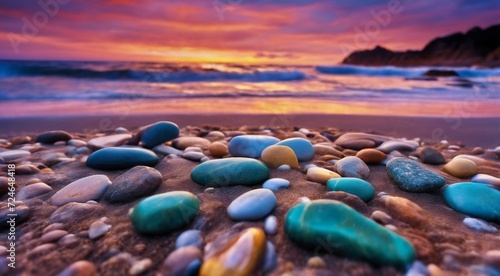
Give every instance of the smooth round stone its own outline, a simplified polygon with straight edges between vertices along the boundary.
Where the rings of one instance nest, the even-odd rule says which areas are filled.
[[[495,154],[497,154],[497,155],[500,159],[500,146],[496,147],[493,151]]]
[[[297,169],[299,165],[298,166],[298,161],[293,150],[289,147],[285,146],[272,145],[263,150],[261,154],[261,160],[269,167],[274,169],[282,165],[288,165],[292,168]]]
[[[176,241],[175,246],[176,249],[183,247],[191,246],[195,246],[201,249],[202,247],[203,239],[199,230],[187,230],[182,233],[179,236]]]
[[[169,192],[152,196],[145,199],[140,202],[133,209],[131,216],[130,215],[132,223],[139,233],[144,234],[164,234],[181,228],[189,224],[197,214],[199,210],[200,203],[197,197],[191,193],[182,191],[176,191],[174,192]]]
[[[124,127],[118,127],[113,131],[118,134],[122,134],[129,133],[129,130]]]
[[[442,170],[451,175],[460,178],[467,178],[477,174],[478,170],[478,168],[476,164],[472,161],[467,159],[459,158],[455,158],[449,162],[444,166],[443,166]]]
[[[219,131],[211,131],[204,137],[213,138],[224,138],[226,137],[225,134]]]
[[[429,192],[441,188],[445,183],[445,179],[439,175],[427,169],[417,162],[404,158],[393,158],[387,163],[386,168],[389,175],[394,181],[400,189],[410,192]]]
[[[366,148],[372,148],[382,143],[391,139],[391,138],[383,136],[356,132],[348,133],[341,135],[336,141],[335,139],[335,144],[345,148],[356,150],[360,150]]]
[[[88,141],[87,144],[89,148],[96,149],[100,149],[110,147],[119,146],[124,144],[133,137],[132,136],[131,134],[115,134],[113,135],[105,136],[94,138]]]
[[[266,218],[264,223],[264,227],[266,234],[271,235],[273,235],[277,233],[278,227],[278,221],[276,217],[276,216],[271,215]]]
[[[113,181],[113,185],[109,187],[104,196],[107,201],[113,203],[119,203],[128,202],[151,194],[158,189],[162,182],[163,178],[160,172],[153,168],[142,166],[136,166],[125,173],[119,176]]]
[[[94,264],[88,261],[82,260],[83,261],[78,261],[72,264],[65,269],[60,273],[56,276],[94,276],[98,275],[97,269],[96,268]]]
[[[456,211],[477,218],[492,222],[500,223],[500,190],[496,189],[492,186],[470,182],[465,182],[461,183],[453,184],[444,188],[443,193],[444,198],[448,205]]]
[[[189,151],[191,152],[184,152],[181,156],[186,159],[197,162],[199,162],[202,158],[207,157],[201,152]]]
[[[229,143],[228,148],[230,154],[235,157],[241,157],[260,158],[263,150],[269,146],[277,144],[280,140],[274,137],[261,135],[240,135],[242,136],[237,136],[231,139]]]
[[[64,224],[60,223],[53,223],[43,229],[42,232],[44,234],[54,230],[64,230],[65,228]]]
[[[213,142],[208,146],[208,150],[213,157],[221,157],[225,156],[229,154],[228,149],[228,147],[224,144],[220,142]]]
[[[495,227],[480,219],[472,218],[464,218],[464,220],[463,221],[466,226],[472,229],[480,232],[495,233],[498,231]]]
[[[177,155],[178,156],[182,155],[183,151],[177,149],[173,147],[167,146],[163,144],[161,144],[153,148],[152,149],[153,152],[161,154],[167,156],[171,154]]]
[[[164,266],[169,273],[164,275],[182,276],[193,275],[197,275],[202,263],[202,254],[201,250],[197,247],[193,246],[188,246],[179,248],[172,252],[166,259],[164,263]]]
[[[81,148],[77,148],[75,151],[75,153],[80,154],[90,154],[92,151],[87,147],[79,147]]]
[[[262,186],[263,188],[275,191],[279,190],[281,188],[288,188],[290,185],[290,181],[287,180],[282,178],[273,178],[265,181]]]
[[[392,140],[394,141],[387,141],[381,144],[377,149],[385,153],[388,153],[395,150],[400,151],[412,151],[418,148],[419,144],[415,141],[399,141],[401,140],[396,141]]]
[[[107,176],[103,175],[92,175],[75,181],[65,186],[52,196],[50,200],[53,205],[60,206],[64,205],[71,202],[76,202],[83,203],[92,200],[98,201],[106,191],[106,190],[111,184],[111,182]]]
[[[58,130],[54,131],[51,131],[43,133],[37,136],[36,141],[37,143],[48,144],[53,144],[59,141],[68,141],[72,139],[72,135],[64,131]]]
[[[381,196],[381,200],[384,205],[388,210],[389,213],[395,218],[416,227],[420,227],[426,225],[428,222],[425,215],[425,211],[421,207],[415,203],[405,198],[393,196],[385,195]]]
[[[308,203],[300,203],[291,208],[285,216],[285,230],[291,239],[302,246],[316,250],[323,249],[329,252],[339,253],[351,258],[364,260],[377,265],[391,265],[399,267],[405,267],[412,263],[416,257],[415,249],[408,241],[397,234],[381,226],[372,220],[365,217],[347,205],[335,200],[315,200]]]
[[[358,152],[357,152],[355,156],[359,158],[364,162],[367,164],[379,164],[386,158],[386,154],[383,152],[375,149],[371,149],[367,148],[369,149],[363,149]]]
[[[422,162],[427,164],[438,165],[446,163],[446,161],[443,155],[437,150],[431,147],[424,147],[420,152],[419,157]]]
[[[339,158],[345,157],[344,156],[344,154],[338,150],[329,145],[315,144],[313,147],[315,151],[315,154],[323,156],[333,156]]]
[[[99,150],[91,154],[86,161],[87,166],[95,169],[108,170],[114,170],[127,169],[138,165],[155,166],[158,162],[158,157],[152,151],[140,148],[114,147],[110,147]]]
[[[89,228],[88,233],[89,238],[92,240],[96,239],[102,236],[111,229],[112,226],[107,224],[99,220],[100,221],[97,221],[93,222]]]
[[[0,158],[3,158],[5,162],[9,162],[20,158],[26,157],[31,155],[31,152],[23,150],[6,150],[8,151],[0,152]]]
[[[20,200],[24,200],[33,198],[50,192],[53,190],[51,187],[44,183],[34,183],[23,188],[18,192],[17,197]]]
[[[332,178],[337,178],[341,177],[340,175],[332,171],[323,168],[317,167],[311,167],[307,170],[306,179],[309,181],[315,182],[323,184],[326,184],[327,181]]]
[[[268,189],[260,188],[245,193],[235,199],[231,203],[228,207],[227,211],[232,220],[258,220],[266,216],[275,208],[277,203],[277,199],[273,192]]]
[[[191,179],[195,182],[203,186],[216,187],[236,186],[237,185],[251,186],[260,184],[269,178],[269,168],[262,162],[254,159],[246,158],[223,158],[225,159],[211,160],[203,163],[194,168],[191,173]]]
[[[160,121],[149,126],[144,130],[141,137],[141,141],[146,148],[152,148],[158,145],[171,140],[179,136],[179,128],[175,123],[167,121]]]
[[[280,171],[284,171],[291,170],[291,167],[289,165],[283,164],[285,165],[282,165],[277,168],[276,169]]]
[[[54,230],[44,234],[40,239],[45,243],[50,243],[55,242],[62,238],[63,237],[68,234],[68,232],[64,230]]]
[[[309,140],[302,138],[290,138],[282,141],[276,144],[277,145],[286,146],[292,149],[294,152],[299,162],[302,162],[312,160],[314,156],[315,151],[313,146]]]
[[[335,168],[340,175],[346,177],[353,177],[365,179],[369,178],[370,171],[368,167],[360,158],[353,156],[349,156],[344,158],[343,158],[336,162]]]
[[[326,184],[328,191],[341,191],[349,193],[358,196],[362,201],[366,202],[370,201],[375,195],[375,190],[372,185],[368,182],[364,180],[358,178],[346,177],[340,178],[335,178],[328,180]]]
[[[262,270],[266,273],[269,273],[276,269],[278,265],[278,257],[276,253],[275,246],[269,241],[267,241],[266,244],[265,254],[262,266]]]
[[[204,149],[208,147],[211,143],[208,139],[203,138],[199,137],[182,137],[175,139],[172,143],[172,144],[175,148],[183,150],[189,147],[196,147]]]
[[[498,268],[500,268],[500,250],[490,250],[484,254],[483,257],[484,261],[489,264]]]
[[[498,187],[496,188],[500,188],[500,178],[484,174],[475,174],[471,179],[472,182],[489,184]]]
[[[249,228],[238,234],[227,243],[205,253],[205,260],[200,270],[199,276],[224,275],[253,275],[260,266],[261,260],[264,256],[266,247],[266,239],[264,231],[258,228]]]
[[[75,220],[82,221],[89,218],[102,216],[105,212],[104,207],[98,204],[92,203],[79,203],[73,202],[60,207],[50,216],[50,223],[74,223]]]

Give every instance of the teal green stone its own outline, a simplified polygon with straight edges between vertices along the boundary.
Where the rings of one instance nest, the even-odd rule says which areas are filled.
[[[333,178],[328,180],[326,184],[328,191],[341,191],[352,194],[359,197],[362,200],[366,202],[370,201],[375,195],[375,190],[372,185],[368,182],[364,180],[358,178],[350,177],[344,177],[340,178]]]
[[[470,216],[476,218],[478,218],[493,222],[500,223],[500,190],[486,184],[469,182],[463,182],[450,185],[444,188],[443,193],[444,198],[448,205],[456,211]]]
[[[269,169],[263,162],[250,158],[234,157],[208,161],[201,164],[194,168],[191,173],[191,179],[195,182],[201,185],[211,187],[221,187],[241,185],[248,186],[258,185],[268,179],[269,175]]]
[[[321,199],[295,205],[287,213],[285,219],[285,231],[291,239],[302,246],[318,251],[323,250],[329,253],[339,253],[350,258],[364,260],[376,265],[391,265],[403,268],[411,264],[416,257],[415,249],[406,239],[365,217],[347,205],[338,201]]]
[[[95,169],[106,170],[117,170],[131,168],[138,165],[151,166],[155,166],[158,162],[158,158],[155,153],[149,150],[141,148],[113,147],[97,150],[89,156],[86,162],[87,166]]]
[[[142,135],[141,140],[145,147],[152,148],[167,141],[169,141],[179,136],[179,128],[175,123],[167,121],[162,121],[154,124],[148,127],[146,131]]]
[[[139,233],[144,234],[162,234],[177,230],[189,224],[195,217],[199,211],[200,203],[197,197],[191,193],[183,191],[176,191],[155,195],[147,198],[139,202],[134,208],[130,218],[131,218],[132,223]]]

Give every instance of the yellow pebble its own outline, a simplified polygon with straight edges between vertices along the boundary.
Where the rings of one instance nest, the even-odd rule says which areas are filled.
[[[278,145],[268,146],[261,154],[261,159],[268,167],[272,168],[276,168],[284,164],[288,165],[292,168],[296,169],[299,167],[297,158],[294,152],[290,147]]]
[[[326,185],[326,183],[329,179],[333,178],[337,178],[341,177],[340,175],[332,171],[323,168],[317,167],[313,167],[307,170],[306,179],[309,181],[321,183]]]
[[[472,161],[464,158],[455,158],[444,166],[443,167],[442,169],[447,173],[453,176],[460,178],[467,178],[477,174],[478,170],[478,168],[476,164]]]

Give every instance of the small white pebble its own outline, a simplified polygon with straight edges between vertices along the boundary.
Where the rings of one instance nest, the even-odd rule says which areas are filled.
[[[268,216],[265,220],[264,225],[265,232],[270,235],[273,235],[277,233],[278,223],[276,216],[270,215],[272,216]]]
[[[108,225],[103,222],[99,220],[91,224],[90,229],[89,227],[88,235],[91,240],[96,239],[104,235],[111,227],[111,225]]]
[[[306,134],[310,133],[310,131],[308,129],[304,128],[300,128],[298,131],[301,133]]]
[[[386,224],[388,225],[383,226],[390,230],[395,231],[397,230],[397,227],[391,224]]]
[[[129,269],[128,273],[131,275],[137,275],[141,274],[149,269],[152,265],[153,264],[151,260],[147,258],[148,259],[144,259],[137,262]]]
[[[280,166],[276,169],[282,171],[286,170],[290,170],[291,168],[289,165],[285,164]]]
[[[307,203],[311,201],[308,197],[299,197],[297,201],[299,202],[297,203]]]

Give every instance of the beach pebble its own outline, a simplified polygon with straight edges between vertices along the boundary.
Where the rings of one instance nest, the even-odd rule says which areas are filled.
[[[161,154],[166,156],[172,154],[179,156],[184,152],[173,147],[162,144],[161,144],[159,145],[158,145],[153,148],[152,149],[153,152]]]
[[[377,210],[372,213],[370,217],[372,219],[378,223],[384,225],[391,224],[393,221],[392,217],[385,213],[385,212]]]
[[[93,263],[88,261],[82,260],[83,261],[78,261],[72,264],[65,269],[60,273],[56,276],[95,276],[99,275],[97,271],[96,267]]]
[[[445,179],[439,175],[427,169],[417,162],[404,158],[394,158],[387,163],[386,168],[389,175],[394,181],[400,189],[410,192],[430,192],[440,188],[445,184]]]
[[[476,164],[472,161],[467,159],[459,158],[455,158],[448,163],[441,169],[445,172],[453,176],[460,178],[467,178],[474,175],[478,173],[478,168]]]
[[[391,139],[388,137],[377,135],[363,133],[355,132],[347,133],[340,136],[334,143],[344,148],[356,150],[361,150],[365,148],[372,148],[377,146],[381,144],[386,141]]]
[[[203,239],[199,230],[187,230],[180,234],[178,238],[176,239],[175,248],[177,249],[183,247],[191,246],[195,246],[199,248],[200,250],[202,247]]]
[[[208,139],[203,138],[199,137],[181,137],[174,140],[173,139],[172,145],[176,148],[182,150],[183,150],[189,147],[196,147],[204,149],[208,147],[211,143]]]
[[[358,152],[354,155],[364,161],[367,164],[379,164],[386,158],[386,154],[384,152],[374,149],[363,149]]]
[[[372,220],[365,217],[347,205],[338,201],[322,199],[296,205],[287,212],[285,219],[285,231],[292,240],[306,248],[323,248],[330,252],[340,253],[348,257],[356,259],[362,259],[377,265],[391,265],[403,267],[412,263],[417,256],[413,247],[408,241],[395,233],[379,225]]]
[[[446,202],[451,208],[458,212],[466,214],[472,217],[479,218],[487,221],[499,223],[500,221],[500,196],[500,190],[496,189],[492,186],[470,182],[463,182],[450,185],[445,187],[443,191],[443,195]]]
[[[16,174],[20,174],[27,175],[39,173],[41,170],[35,166],[31,164],[25,164],[21,165],[17,165],[15,170]]]
[[[51,131],[43,133],[37,136],[36,141],[37,143],[48,144],[53,144],[59,141],[68,141],[72,139],[72,135],[64,131],[58,130],[54,131]]]
[[[400,151],[412,151],[418,148],[419,144],[415,141],[402,141],[400,140],[396,141],[392,140],[394,141],[387,141],[381,144],[377,149],[385,153],[388,153],[395,150]]]
[[[276,170],[283,171],[291,170],[291,167],[289,165],[283,164],[285,165],[282,165],[276,168]]]
[[[227,209],[229,216],[234,220],[258,220],[266,216],[275,208],[277,203],[277,199],[273,192],[268,189],[261,188],[259,189],[252,190],[241,195],[231,202]]]
[[[113,131],[118,134],[122,134],[129,133],[129,130],[127,128],[123,127],[118,127]]]
[[[325,262],[322,258],[318,256],[316,256],[309,258],[307,261],[307,266],[310,268],[317,269],[321,269],[326,267],[326,263]]]
[[[264,231],[258,228],[249,228],[235,235],[235,237],[228,240],[229,244],[225,242],[223,246],[212,246],[205,254],[205,260],[200,270],[199,276],[220,275],[253,275],[260,266],[261,260],[264,256],[266,248],[266,239]],[[214,244],[222,244],[220,242],[215,241]]]
[[[435,276],[430,274],[428,269],[426,265],[420,261],[417,260],[412,263],[412,264],[406,272],[405,276]]]
[[[287,180],[282,178],[272,178],[265,181],[262,186],[263,188],[275,191],[279,190],[281,188],[288,188],[290,185],[290,181]]]
[[[163,178],[160,172],[153,168],[145,166],[136,166],[116,178],[106,192],[104,197],[108,202],[117,203],[129,202],[134,200],[151,194],[158,189],[162,182]]]
[[[73,223],[75,220],[82,221],[89,218],[102,216],[104,212],[104,207],[98,204],[92,203],[79,203],[74,202],[67,204],[60,207],[50,216],[50,222],[53,223],[69,223],[69,222]]]
[[[113,135],[105,136],[94,138],[88,141],[87,144],[88,147],[95,150],[110,147],[119,146],[124,144],[133,137],[129,134],[115,134]]]
[[[413,202],[405,198],[393,196],[383,195],[381,198],[381,200],[391,216],[399,220],[407,223],[411,225],[416,227],[420,227],[427,224],[428,222],[426,219],[425,212],[420,206]]]
[[[333,147],[329,145],[315,144],[313,147],[315,151],[315,154],[322,156],[331,156],[335,157],[340,158],[344,157],[344,154],[338,150]]]
[[[495,154],[497,154],[497,155],[500,159],[500,146],[496,147],[493,151]]]
[[[147,259],[143,259],[134,263],[130,269],[128,270],[128,274],[131,275],[138,275],[142,274],[147,271],[152,267],[153,263],[150,258],[145,258]]]
[[[343,158],[336,162],[335,167],[336,171],[343,177],[353,177],[365,179],[369,178],[370,171],[368,167],[360,158],[353,156],[349,156]]]
[[[359,198],[365,202],[369,201],[373,198],[375,194],[375,190],[372,185],[368,182],[364,180],[358,178],[348,177],[342,177],[340,178],[333,178],[327,181],[326,185],[328,191],[341,191],[349,193],[359,197]]]
[[[90,200],[94,200],[98,201],[106,191],[111,183],[108,177],[104,175],[92,175],[75,181],[65,186],[52,196],[50,200],[52,205],[61,206],[71,202],[77,202],[82,203],[86,202]]]
[[[325,194],[322,199],[326,199],[339,201],[345,204],[359,212],[363,214],[367,214],[369,213],[369,209],[366,203],[357,196],[356,196],[352,194],[341,191],[330,191]]]
[[[207,157],[201,152],[190,151],[188,152],[184,152],[181,156],[186,159],[189,160],[197,162],[199,162],[202,158]]]
[[[226,137],[225,134],[220,131],[211,131],[204,137],[211,138],[224,138]]]
[[[298,168],[298,161],[296,156],[293,150],[286,146],[272,145],[263,150],[261,154],[261,160],[269,167],[273,169],[285,164],[290,166],[291,168],[296,169]]]
[[[163,234],[180,229],[190,223],[198,213],[200,204],[200,202],[196,196],[191,193],[182,191],[174,191],[151,196],[141,201],[134,207],[130,218],[133,225],[140,234]]]
[[[33,198],[50,192],[53,190],[51,187],[44,183],[36,183],[29,185],[19,190],[17,194],[17,198],[20,200],[24,200]]]
[[[278,227],[278,221],[276,216],[270,215],[265,220],[264,225],[264,229],[267,235],[273,235],[277,233]]]
[[[194,168],[191,173],[191,179],[200,185],[212,187],[221,187],[241,185],[250,186],[261,184],[269,178],[269,169],[263,162],[249,158],[223,158],[225,159],[211,160],[203,163]]]
[[[141,141],[145,148],[152,148],[163,143],[171,140],[179,136],[179,128],[175,123],[167,121],[161,121],[148,126],[142,130]]]
[[[188,246],[179,248],[174,251],[168,256],[164,262],[164,266],[169,273],[164,275],[180,276],[193,275],[197,275],[202,263],[202,254],[201,250],[197,247],[193,246]]]
[[[286,146],[291,148],[294,152],[299,162],[302,162],[311,160],[314,156],[315,150],[313,146],[309,140],[301,138],[290,138],[282,141],[276,144],[277,145]]]
[[[42,232],[42,234],[44,234],[54,230],[64,230],[65,228],[64,224],[60,223],[53,223],[43,229]]]
[[[100,149],[89,156],[86,162],[87,166],[94,169],[107,170],[114,170],[127,169],[138,165],[155,166],[158,162],[158,157],[151,151],[146,149],[138,148],[116,147],[110,147],[108,148]]]
[[[260,158],[262,151],[266,148],[272,145],[276,144],[281,141],[275,137],[260,135],[240,135],[242,136],[237,136],[231,139],[228,146],[229,153],[233,156],[237,157],[241,157]]]
[[[304,172],[307,172],[310,168],[317,167],[318,167],[317,165],[313,164],[308,164],[303,167]]]
[[[446,161],[443,155],[437,150],[431,147],[424,147],[420,152],[419,157],[422,162],[428,164],[437,165],[444,164]]]
[[[89,228],[88,233],[89,238],[92,240],[96,239],[104,235],[112,226],[105,223],[99,220],[92,223]]]
[[[11,146],[26,144],[30,143],[32,139],[31,138],[30,136],[17,136],[10,140]]]
[[[37,246],[29,251],[29,253],[28,253],[30,257],[35,255],[42,254],[46,254],[55,250],[57,246],[55,244],[51,243],[46,243]]]
[[[464,218],[463,222],[464,222],[465,225],[471,229],[481,232],[493,233],[497,233],[497,229],[493,226],[489,224],[485,221],[480,219],[474,218]]]
[[[269,241],[266,242],[266,247],[265,254],[262,266],[262,270],[266,273],[269,273],[276,269],[278,265],[278,257],[276,253],[275,246]]]
[[[475,174],[471,179],[472,182],[489,184],[494,186],[498,188],[500,188],[500,178],[495,177],[490,175],[484,174]]]
[[[326,184],[329,179],[333,178],[337,178],[341,177],[340,175],[332,171],[323,168],[317,167],[312,167],[307,170],[306,179],[309,181],[315,182],[323,184]]]
[[[42,235],[40,239],[41,239],[42,242],[46,243],[50,243],[55,242],[62,238],[63,237],[68,234],[68,232],[64,230],[55,230],[51,231]]]
[[[23,150],[8,150],[6,151],[0,152],[0,158],[1,158],[6,162],[10,162],[14,160],[26,157],[31,155],[31,152]]]
[[[496,267],[500,269],[500,250],[490,250],[484,254],[483,258],[487,264],[489,264]]]
[[[76,154],[90,154],[92,151],[87,147],[80,147],[79,149],[78,147],[75,151]]]
[[[474,147],[472,151],[472,155],[473,154],[477,155],[484,154],[484,152],[485,152],[483,148],[479,147]]]
[[[224,144],[220,142],[213,142],[208,146],[208,150],[213,157],[221,157],[225,156],[229,154],[228,149],[228,147]]]

